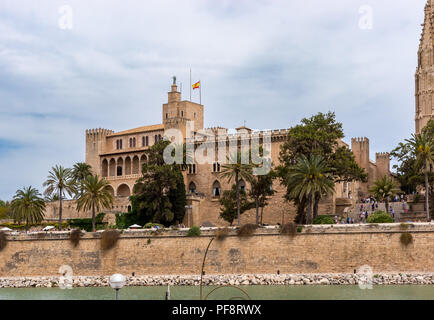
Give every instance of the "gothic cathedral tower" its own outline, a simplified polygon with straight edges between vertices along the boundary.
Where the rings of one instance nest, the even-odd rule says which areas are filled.
[[[418,52],[418,65],[415,77],[415,97],[416,101],[415,116],[415,126],[416,134],[419,134],[430,119],[434,118],[434,0],[428,0],[428,1],[425,7],[425,17],[423,25],[423,29]]]

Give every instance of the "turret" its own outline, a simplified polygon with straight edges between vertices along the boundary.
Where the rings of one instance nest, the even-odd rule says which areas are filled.
[[[87,164],[91,165],[93,173],[101,175],[101,168],[99,159],[99,155],[103,152],[104,144],[105,146],[106,136],[114,133],[114,131],[106,129],[100,128],[96,129],[90,129],[86,130],[86,160],[85,160]]]

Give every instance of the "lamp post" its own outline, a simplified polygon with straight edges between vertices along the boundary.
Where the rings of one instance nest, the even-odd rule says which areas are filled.
[[[113,274],[110,278],[109,280],[110,284],[111,287],[116,290],[116,300],[120,299],[119,298],[118,293],[121,288],[125,285],[126,280],[125,276],[124,276],[120,274]]]

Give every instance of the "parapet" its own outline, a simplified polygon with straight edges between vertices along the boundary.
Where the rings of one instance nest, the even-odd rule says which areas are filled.
[[[351,141],[352,145],[355,144],[361,144],[361,145],[365,144],[369,144],[369,139],[366,137],[358,137],[356,138],[352,138]]]
[[[380,153],[376,153],[376,161],[381,160],[390,160],[390,156],[389,153],[385,152],[378,152]]]
[[[97,128],[95,129],[87,129],[86,132],[86,138],[92,138],[97,139],[110,135],[114,133],[114,131],[112,130],[101,128]]]

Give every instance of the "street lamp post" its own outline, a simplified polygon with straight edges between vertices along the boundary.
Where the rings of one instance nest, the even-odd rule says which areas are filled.
[[[110,278],[109,283],[110,281],[110,285],[116,292],[116,300],[120,299],[119,298],[119,290],[125,285],[126,279],[122,274],[113,274]]]

